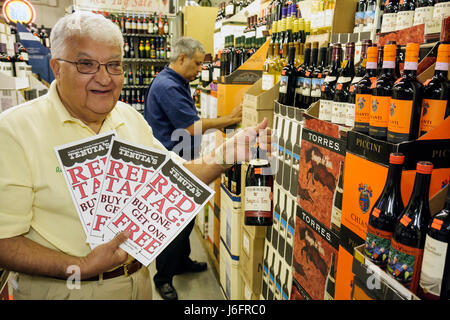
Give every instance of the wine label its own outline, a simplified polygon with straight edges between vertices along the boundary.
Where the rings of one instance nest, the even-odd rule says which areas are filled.
[[[269,74],[263,74],[262,77],[262,90],[268,90],[272,88],[274,84],[274,76]]]
[[[431,6],[427,7],[423,7],[417,8],[415,10],[414,17],[414,21],[413,25],[415,26],[416,25],[423,24],[433,19],[433,14],[434,8]]]
[[[347,111],[346,104],[345,102],[333,102],[331,120],[332,123],[339,124],[345,124]]]
[[[365,18],[365,12],[363,11],[359,11],[355,13],[355,24],[356,26],[362,24],[360,25],[364,24]]]
[[[394,278],[414,293],[416,293],[420,275],[420,269],[423,257],[423,249],[415,248],[398,243],[394,238],[391,241],[391,249],[390,249],[387,267],[387,272],[391,274]]]
[[[288,82],[288,76],[282,75],[280,77],[279,93],[287,94]]]
[[[433,19],[442,19],[446,17],[450,16],[450,2],[444,2],[442,3],[436,3],[434,6],[433,15]]]
[[[398,138],[403,138],[407,139],[410,132],[411,118],[413,103],[413,101],[409,100],[405,100],[391,99],[389,109],[388,134],[392,133]]]
[[[201,80],[206,82],[207,81],[211,80],[208,78],[210,78],[210,74],[209,70],[202,70],[201,73]]]
[[[217,80],[220,76],[220,68],[214,68],[213,73],[213,80]]]
[[[371,110],[369,118],[369,125],[372,127],[379,128],[379,131],[383,131],[386,132],[388,124],[389,116],[389,108],[391,97],[387,96],[372,96],[371,106]]]
[[[413,24],[415,11],[401,11],[397,13],[396,26],[396,30],[399,30],[411,27]]]
[[[245,206],[245,215],[251,217],[270,217],[272,213],[271,211],[272,197],[271,187],[250,186],[246,186],[245,189],[245,200],[244,204]]]
[[[385,265],[389,256],[390,247],[391,247],[392,232],[389,232],[375,228],[369,224],[367,230],[366,241],[364,251],[365,255],[371,259],[375,263],[379,265]],[[375,210],[378,208],[374,208],[374,212]]]
[[[309,78],[303,78],[303,82],[302,93],[303,96],[311,96],[311,88],[312,84],[311,80],[313,79]]]
[[[384,33],[391,32],[396,30],[396,27],[397,13],[384,13],[382,17],[383,20],[381,28],[381,32]]]
[[[336,81],[337,78],[334,76],[326,76],[324,80],[325,83]]]
[[[345,125],[349,127],[353,127],[355,122],[355,104],[353,103],[346,103],[346,118]]]
[[[447,101],[445,100],[423,99],[422,104],[422,109],[420,123],[420,133],[423,134],[432,130],[438,126],[444,121],[446,108],[447,106]]]
[[[300,95],[302,94],[303,84],[303,77],[296,77],[296,86],[295,93]]]
[[[370,94],[356,94],[355,99],[355,126],[357,127],[362,126],[367,127],[369,123],[370,110],[371,106],[372,95]]]
[[[365,12],[364,20],[364,24],[367,25],[373,25],[375,21],[375,10],[369,10]]]
[[[318,78],[315,78],[311,79],[311,97],[316,97],[320,98],[321,94],[321,88],[323,81],[323,79]]]
[[[427,235],[425,245],[421,272],[419,284],[425,293],[428,293],[439,297],[441,293],[442,283],[444,272],[448,243],[443,242],[435,239]]]
[[[332,100],[328,100],[322,99],[320,100],[319,113],[319,119],[326,121],[331,121],[332,110],[333,102]]]

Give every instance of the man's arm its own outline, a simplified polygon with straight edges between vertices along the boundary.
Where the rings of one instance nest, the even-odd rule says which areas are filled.
[[[126,240],[129,234],[125,232],[122,232],[109,242],[97,247],[84,257],[74,257],[52,249],[43,246],[23,236],[0,239],[0,267],[9,270],[34,275],[40,275],[63,279],[67,278],[72,274],[68,272],[68,267],[75,265],[79,267],[81,279],[86,279],[111,269],[125,262],[128,256],[126,252],[119,248],[120,244]]]
[[[189,132],[191,136],[198,134],[201,134],[210,129],[221,129],[240,122],[242,118],[242,107],[239,105],[234,108],[229,115],[224,116],[217,118],[201,118],[185,129]],[[195,131],[198,126],[197,132]]]
[[[200,159],[196,159],[185,163],[184,166],[205,184],[209,184],[228,168],[232,166],[235,162],[248,161],[250,160],[250,147],[255,141],[257,136],[259,135],[259,148],[266,150],[270,155],[271,145],[271,129],[266,129],[267,123],[267,119],[264,119],[259,125],[241,130],[232,137],[215,149],[212,153],[205,155]]]

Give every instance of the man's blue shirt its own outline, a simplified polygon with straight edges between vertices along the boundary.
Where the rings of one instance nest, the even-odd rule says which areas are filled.
[[[184,129],[190,126],[200,119],[197,112],[190,90],[189,82],[179,74],[166,66],[154,79],[151,84],[146,96],[145,103],[144,117],[152,128],[154,136],[169,150],[172,150],[184,158],[189,160],[186,154],[178,151],[180,147],[186,148],[184,150],[190,149],[191,157],[197,157],[200,152],[201,136],[192,137],[185,131],[180,134],[176,132],[172,140],[172,133],[177,129]]]

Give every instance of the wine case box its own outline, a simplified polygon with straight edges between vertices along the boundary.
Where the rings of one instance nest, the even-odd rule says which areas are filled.
[[[438,127],[414,141],[394,144],[378,140],[357,132],[349,132],[347,142],[347,152],[345,161],[344,182],[344,189],[342,207],[340,241],[343,251],[339,253],[337,280],[336,286],[339,298],[346,299],[350,295],[352,277],[348,276],[348,267],[351,262],[354,248],[364,243],[367,230],[367,225],[370,212],[374,203],[381,193],[387,175],[389,160],[389,153],[394,152],[402,152],[405,156],[404,170],[402,174],[401,189],[403,203],[406,205],[412,192],[415,176],[415,169],[417,161],[431,161],[434,166],[431,179],[429,196],[430,204],[434,202],[434,198],[448,182],[450,174],[450,118],[446,118]]]
[[[239,270],[239,257],[233,256],[228,249],[224,242],[221,238],[220,245],[220,265],[219,272],[220,284],[228,300],[238,300],[242,299],[242,281]]]
[[[273,123],[273,111],[271,110],[256,110],[252,107],[250,107],[246,105],[242,105],[242,127],[244,128],[256,126],[264,120],[264,118],[267,118],[267,127],[272,127]]]
[[[365,244],[354,248],[352,272],[354,275],[353,288],[351,294],[352,300],[420,300],[416,295],[390,276],[390,275],[366,258],[363,253]]]
[[[239,257],[239,266],[240,274],[250,290],[258,297],[261,292],[261,286],[263,267],[262,265],[263,261],[264,246],[265,238],[254,238],[244,229],[242,233],[241,253]]]
[[[236,196],[229,192],[225,186],[221,184],[221,199],[220,222],[220,235],[230,254],[238,259],[241,252],[241,245],[242,231],[241,224],[242,218],[241,197]]]
[[[258,294],[252,291],[251,286],[247,283],[246,279],[242,277],[242,290],[241,295],[243,300],[249,300],[247,301],[256,300],[261,300],[261,293]]]
[[[196,224],[203,238],[206,238],[207,230],[207,219],[208,209],[208,205],[205,205],[205,206],[201,208],[196,216],[195,220],[195,224]]]
[[[272,88],[266,91],[262,90],[262,79],[260,78],[250,87],[243,97],[243,106],[251,107],[256,110],[273,110],[274,106],[274,100],[278,100],[279,88],[279,82],[275,84]]]

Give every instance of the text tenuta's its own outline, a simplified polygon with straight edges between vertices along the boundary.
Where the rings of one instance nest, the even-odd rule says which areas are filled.
[[[332,140],[315,134],[311,132],[308,132],[308,139],[312,142],[316,143],[323,146],[336,151],[340,151],[340,144],[337,142]]]
[[[119,153],[120,155],[124,155],[128,157],[133,159],[151,164],[156,164],[157,162],[157,158],[152,156],[140,153],[134,152],[130,150],[125,150],[127,149],[120,148]]]
[[[81,149],[83,150],[78,150],[68,153],[68,155],[70,158],[72,160],[76,158],[84,157],[84,156],[99,152],[100,151],[104,151],[105,149],[105,147],[100,144],[96,144],[98,145],[94,145]]]
[[[172,167],[170,170],[170,172],[177,181],[181,182],[184,187],[185,187],[190,191],[197,197],[201,196],[202,192],[202,191],[195,186],[188,180],[181,175],[183,174],[179,172],[176,168]]]

